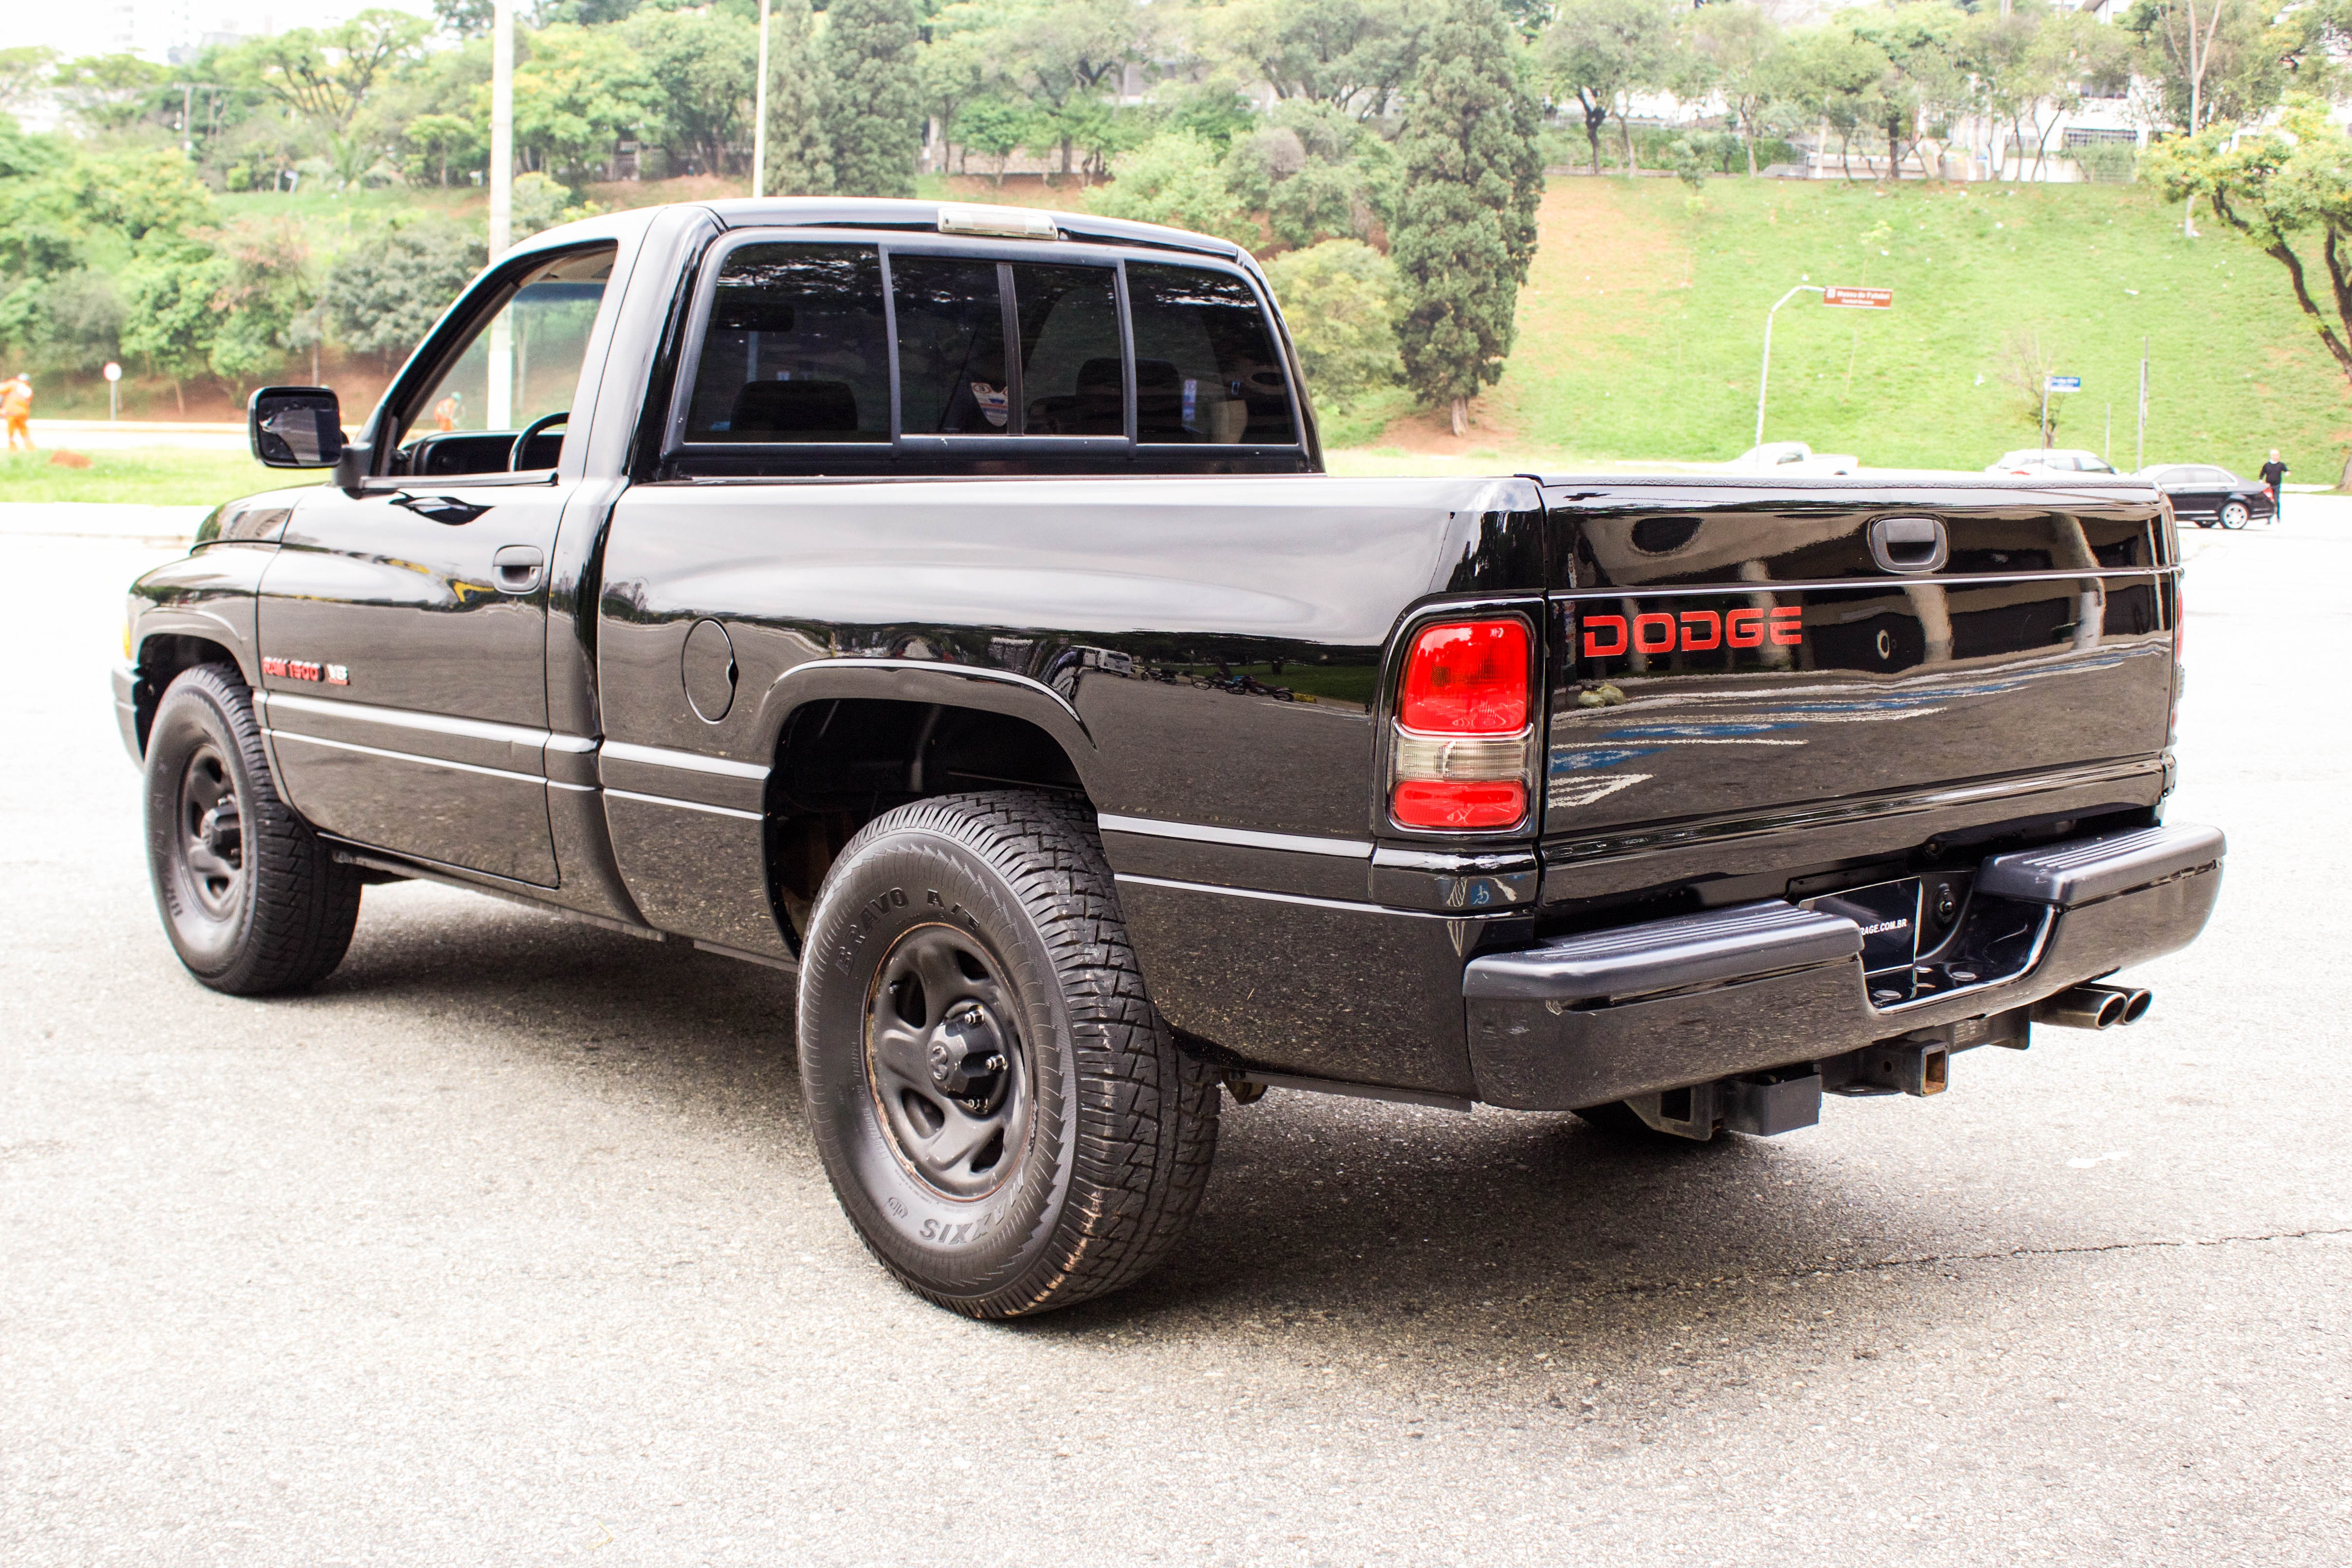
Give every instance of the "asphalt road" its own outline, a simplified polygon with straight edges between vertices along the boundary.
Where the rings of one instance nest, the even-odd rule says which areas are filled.
[[[1562,1116],[1433,1112],[1287,1094],[1232,1109],[1205,1212],[1163,1272],[1131,1292],[1037,1322],[983,1326],[926,1307],[889,1283],[841,1222],[799,1119],[786,977],[415,883],[370,890],[350,961],[313,995],[259,1003],[215,997],[184,977],[160,934],[141,862],[136,780],[115,739],[104,683],[126,580],[157,551],[128,538],[71,538],[77,514],[0,507],[9,570],[0,874],[0,1559],[11,1563],[2340,1563],[2352,1556],[2352,1169],[2345,1160],[2344,890],[2352,881],[2346,678],[2352,503],[2294,497],[2287,524],[2233,536],[2193,533],[2179,820],[2222,822],[2232,842],[2221,912],[2201,945],[2139,973],[2159,994],[2149,1020],[2121,1034],[2039,1031],[2031,1052],[1971,1051],[1940,1099],[1832,1103],[1822,1126],[1773,1140],[1629,1150]]]

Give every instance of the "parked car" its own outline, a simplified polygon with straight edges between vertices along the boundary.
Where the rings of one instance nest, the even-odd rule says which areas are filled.
[[[2096,454],[2080,449],[2047,449],[2034,448],[2009,452],[1984,469],[1984,473],[2021,476],[2030,476],[2046,473],[2077,473],[2112,475],[2118,472]]]
[[[1222,1108],[1280,1089],[1577,1115],[1633,1138],[1778,1134],[1818,1121],[1825,1095],[1939,1094],[1959,1051],[2027,1045],[2031,1023],[2104,1028],[2140,1017],[2149,994],[2096,981],[2194,939],[2221,884],[2221,834],[2168,822],[2180,570],[2169,516],[2146,484],[1540,476],[1356,478],[1327,475],[1296,358],[1261,270],[1231,242],[1104,217],[903,201],[793,199],[682,204],[604,215],[537,235],[490,266],[442,317],[348,444],[331,390],[263,388],[250,408],[256,456],[333,477],[219,507],[185,557],[133,585],[113,700],[143,784],[152,883],[169,942],[203,985],[245,996],[308,986],[342,960],[366,883],[430,879],[796,976],[797,1082],[813,1144],[849,1222],[882,1265],[930,1301],[983,1318],[1037,1312],[1118,1289],[1164,1257],[1204,1192]],[[1134,666],[1272,670],[1276,663],[1363,671],[1368,706],[1295,703],[1272,684],[1127,679]],[[433,410],[460,392],[464,423],[438,430]]]
[[[2144,467],[2134,476],[2153,482],[2170,500],[2177,518],[2207,528],[2242,529],[2255,519],[2268,520],[2276,516],[2276,504],[2267,486],[2259,480],[2244,479],[2223,468],[2209,465],[2170,465]]]
[[[1725,465],[1728,470],[1751,472],[1765,471],[1782,476],[1852,476],[1861,465],[1853,455],[1816,454],[1803,442],[1768,443],[1752,448]]]

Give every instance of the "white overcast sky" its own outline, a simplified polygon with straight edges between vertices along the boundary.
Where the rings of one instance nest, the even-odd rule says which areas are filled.
[[[40,4],[34,0],[0,2],[0,47],[46,44],[68,58],[111,51],[128,38],[134,51],[161,61],[166,49],[179,43],[193,43],[207,33],[270,33],[299,26],[325,26],[372,6],[430,15],[430,0],[76,0],[68,4]]]

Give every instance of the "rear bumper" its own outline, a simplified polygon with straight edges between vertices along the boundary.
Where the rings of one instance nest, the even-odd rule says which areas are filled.
[[[1463,972],[1469,1049],[1479,1099],[1518,1109],[1575,1109],[1727,1077],[1819,1061],[1917,1031],[1958,1025],[1955,1044],[1973,1043],[1986,1032],[1977,1020],[2026,1006],[2101,975],[2186,946],[2205,925],[2219,890],[2225,841],[2211,828],[2158,827],[1988,859],[1979,869],[1968,910],[1952,940],[1975,942],[1967,972],[1988,977],[1884,1010],[1872,1005],[1863,972],[1863,930],[1847,917],[1771,901],[1575,936],[1473,960]]]

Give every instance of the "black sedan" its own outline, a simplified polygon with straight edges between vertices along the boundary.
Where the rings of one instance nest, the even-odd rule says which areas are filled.
[[[2259,481],[2241,478],[2221,467],[2199,465],[2171,465],[2141,468],[2137,476],[2153,481],[2169,498],[2177,517],[2202,528],[2244,528],[2251,520],[2273,518],[2277,508],[2266,486]]]

